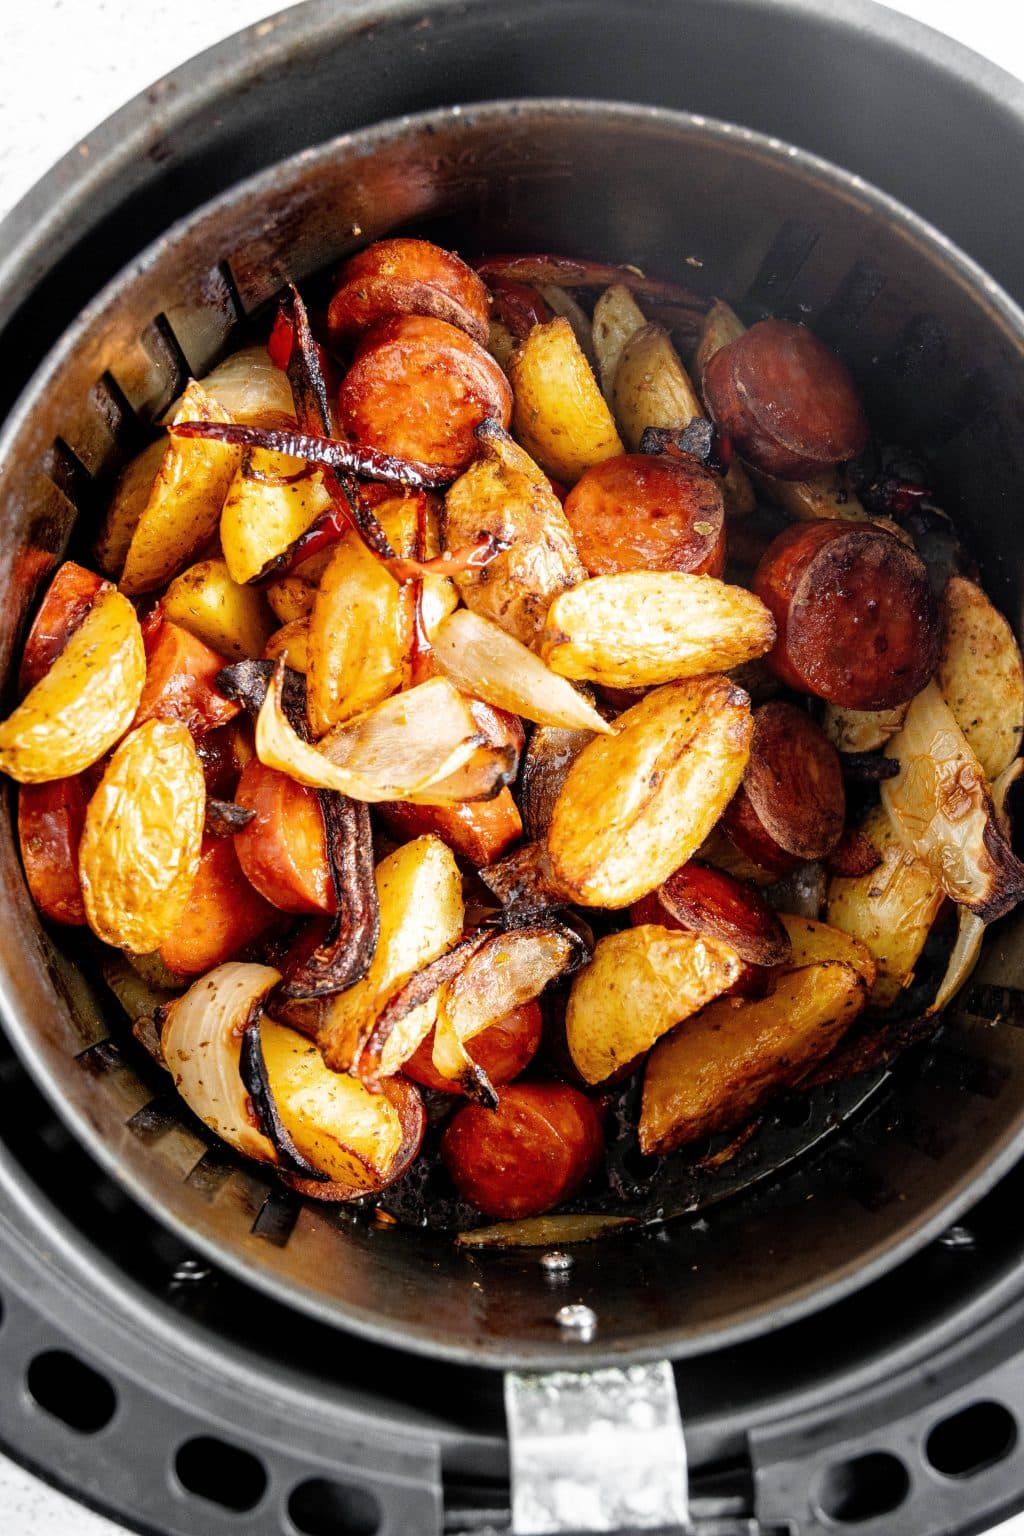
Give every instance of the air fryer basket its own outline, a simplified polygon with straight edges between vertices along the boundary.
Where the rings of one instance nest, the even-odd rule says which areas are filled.
[[[50,555],[94,524],[108,477],[191,372],[202,373],[290,279],[301,282],[354,247],[394,229],[424,229],[464,251],[533,248],[598,254],[675,275],[747,307],[807,319],[852,365],[876,425],[932,457],[941,498],[966,528],[993,598],[1017,621],[1024,575],[1006,548],[1024,468],[1019,400],[1024,392],[1024,318],[991,282],[928,227],[855,179],[776,141],[680,113],[596,104],[522,101],[426,115],[361,131],[294,158],[229,192],[163,237],[86,308],[52,353],[10,417],[0,448],[5,470],[2,661],[8,663]],[[1018,1156],[1024,1120],[1024,1042],[1019,1031],[1020,924],[1011,917],[992,933],[976,976],[933,1046],[885,1075],[812,1106],[808,1125],[785,1144],[819,1143],[778,1177],[709,1209],[699,1222],[683,1220],[579,1250],[573,1284],[601,1318],[595,1341],[568,1346],[553,1333],[550,1288],[531,1253],[467,1258],[444,1237],[298,1201],[226,1155],[135,1060],[113,1002],[92,986],[34,917],[7,820],[0,831],[0,892],[8,917],[0,960],[4,1020],[24,1060],[86,1147],[140,1200],[209,1257],[291,1305],[381,1341],[450,1359],[515,1366],[684,1355],[730,1344],[835,1300],[922,1245],[997,1179]]]

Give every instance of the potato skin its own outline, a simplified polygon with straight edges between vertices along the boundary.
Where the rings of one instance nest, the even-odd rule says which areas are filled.
[[[574,979],[566,1013],[567,1044],[574,1064],[587,1083],[601,1083],[649,1049],[659,1037],[730,988],[740,978],[742,963],[734,950],[719,941],[651,923],[626,929],[599,939],[590,964]]]
[[[603,1136],[597,1110],[579,1091],[561,1083],[513,1084],[502,1091],[497,1110],[491,1111],[472,1103],[458,1110],[441,1140],[442,1158],[460,1194],[486,1215],[507,1219],[539,1214],[568,1199],[594,1170],[603,1152]]]
[[[752,727],[748,695],[723,676],[704,676],[656,689],[618,718],[615,735],[596,737],[575,760],[555,803],[548,832],[548,848],[553,874],[570,899],[589,906],[625,907],[659,885],[703,843],[740,781],[748,758]]]
[[[1019,753],[1024,726],[1024,669],[1017,641],[1007,620],[996,610],[980,587],[963,577],[954,575],[948,582],[940,602],[941,632],[937,684],[990,784]]]
[[[639,570],[591,578],[555,598],[548,611],[540,647],[542,658],[559,675],[615,688],[640,688],[731,669],[769,651],[775,636],[774,620],[765,605],[750,592],[707,575]]]
[[[682,1145],[728,1129],[755,1114],[767,1100],[794,1084],[832,1049],[866,1003],[865,979],[852,966],[829,960],[781,975],[773,991],[763,999],[745,1001],[722,999],[710,1005],[678,1031],[658,1043],[647,1060],[639,1134],[640,1148],[647,1155],[669,1152]]]
[[[528,454],[503,433],[482,433],[481,456],[450,488],[445,503],[445,545],[448,550],[467,545],[487,532],[509,546],[481,571],[468,571],[455,580],[466,607],[500,626],[524,645],[532,646],[541,633],[550,603],[559,594],[587,578],[567,519],[548,478]]]
[[[513,425],[517,437],[525,449],[547,473],[572,486],[591,465],[624,452],[615,423],[568,320],[560,316],[545,324],[536,326],[509,359],[508,367],[514,393]]]
[[[178,721],[150,720],[131,732],[116,750],[87,810],[79,857],[84,904],[90,927],[102,941],[136,954],[148,954],[160,947],[182,919],[199,866],[205,811],[205,780],[190,732]]]
[[[141,627],[131,604],[119,591],[101,590],[90,610],[44,676],[0,726],[0,769],[20,782],[46,782],[75,775],[99,760],[129,727],[138,705],[145,677],[146,661]]]

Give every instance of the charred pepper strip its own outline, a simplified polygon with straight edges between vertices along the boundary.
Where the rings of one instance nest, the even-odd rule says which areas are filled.
[[[447,486],[455,477],[450,468],[404,460],[369,447],[286,429],[262,428],[239,424],[194,421],[178,423],[169,427],[170,434],[176,437],[213,440],[235,446],[263,449],[365,477],[416,489],[432,489]]]
[[[374,872],[372,833],[369,806],[332,791],[318,792],[325,822],[329,864],[338,907],[322,942],[287,974],[274,992],[290,1000],[310,1000],[343,991],[363,978],[372,962],[379,935],[379,909]]]

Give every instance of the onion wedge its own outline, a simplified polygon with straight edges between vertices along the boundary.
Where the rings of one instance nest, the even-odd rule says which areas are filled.
[[[999,821],[980,765],[935,683],[930,683],[912,701],[902,729],[889,743],[886,752],[900,762],[900,774],[881,783],[881,798],[896,833],[907,848],[926,863],[949,897],[987,922],[1004,915],[1024,897],[1024,867],[1014,855]]]
[[[485,617],[462,608],[446,618],[436,629],[432,641],[435,658],[448,677],[463,691],[539,724],[611,734],[613,730],[586,698],[565,679],[556,675],[526,646]]]
[[[407,799],[424,804],[444,804],[467,796],[452,792],[451,779],[484,746],[468,704],[446,680],[437,678],[390,699],[328,735],[318,747],[303,741],[288,721],[282,698],[284,665],[278,663],[256,723],[256,752],[261,761],[314,788],[332,789],[367,803]]]
[[[176,1086],[194,1114],[236,1150],[261,1162],[277,1165],[280,1157],[271,1140],[262,1132],[241,1076],[241,1053],[244,1034],[254,1016],[280,978],[277,969],[262,965],[231,962],[220,965],[195,982],[183,995],[162,1009],[161,1049]]]

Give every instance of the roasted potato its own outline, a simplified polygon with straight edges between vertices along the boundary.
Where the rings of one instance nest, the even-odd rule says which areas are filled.
[[[540,634],[552,598],[586,578],[570,528],[548,479],[529,456],[503,432],[482,433],[481,456],[451,487],[445,500],[445,542],[448,550],[470,545],[483,534],[493,535],[508,547],[483,569],[467,572],[456,579],[459,591],[468,608],[495,623],[525,645],[532,645]]]
[[[240,585],[232,579],[226,562],[221,559],[208,559],[193,565],[171,582],[163,598],[163,610],[166,618],[187,630],[212,649],[230,660],[260,656],[275,624],[264,596],[256,588]]]
[[[354,531],[342,536],[321,579],[308,622],[308,710],[314,736],[322,736],[331,726],[354,716],[387,698],[402,685],[406,644],[399,584]]]
[[[875,1007],[887,1007],[911,980],[923,947],[943,901],[944,891],[927,866],[903,846],[882,806],[871,810],[859,828],[879,853],[882,863],[868,874],[855,879],[833,876],[828,885],[826,913],[829,924],[853,937],[868,949],[877,965],[877,976],[871,987],[871,1001]]]
[[[606,936],[598,941],[591,963],[573,980],[566,1015],[567,1043],[574,1065],[587,1083],[600,1083],[644,1053],[663,1035],[728,989],[738,979],[743,965],[735,951],[720,941],[650,923]]]
[[[828,961],[841,961],[859,972],[870,992],[875,983],[878,967],[874,957],[866,944],[852,935],[831,925],[793,914],[781,912],[779,918],[790,940],[792,952],[787,968],[794,969]]]
[[[120,578],[136,528],[150,498],[167,450],[167,439],[161,436],[146,447],[125,466],[117,480],[92,552],[98,566],[105,575],[116,581]]]
[[[567,677],[620,688],[650,687],[688,677],[724,671],[771,650],[776,630],[768,609],[746,589],[726,584],[715,577],[674,572],[636,571],[591,578],[556,598],[550,607],[540,646],[541,654],[553,671]]]
[[[329,547],[297,565],[288,575],[268,583],[265,589],[267,601],[276,617],[283,624],[299,619],[308,618],[312,610],[318,585],[334,551]]]
[[[612,406],[624,439],[631,451],[637,451],[645,429],[650,426],[683,429],[693,419],[704,415],[703,406],[666,332],[660,325],[648,324],[630,336],[623,345],[615,374],[612,395]]]
[[[536,326],[509,359],[508,369],[514,392],[513,430],[526,451],[549,473],[567,484],[573,484],[591,465],[624,451],[614,422],[584,354],[567,319],[558,316],[547,324]]]
[[[380,909],[380,932],[373,961],[364,979],[332,998],[319,1036],[328,1065],[338,1072],[347,1070],[359,1046],[391,994],[411,974],[455,943],[463,931],[463,902],[461,877],[450,849],[436,836],[424,836],[402,846],[377,865],[376,878]]]
[[[308,671],[309,659],[309,618],[299,618],[285,624],[270,635],[264,647],[263,658],[269,660],[283,659],[290,668],[304,674]]]
[[[576,759],[555,803],[548,832],[548,848],[553,875],[567,895],[586,906],[625,907],[659,885],[702,844],[741,780],[748,756],[752,727],[748,696],[723,677],[710,675],[656,689],[618,718],[615,735],[595,738]]]
[[[603,292],[595,303],[592,325],[592,333],[602,391],[609,405],[614,409],[614,386],[619,363],[626,345],[634,335],[646,326],[646,318],[627,288],[620,284],[616,284]],[[698,408],[697,414],[702,414],[702,408]]]
[[[231,578],[241,586],[258,576],[266,565],[289,548],[332,503],[319,470],[305,476],[303,461],[263,449],[253,449],[233,473],[223,497],[220,518],[220,541]]]
[[[831,1051],[865,1004],[867,989],[862,975],[850,965],[828,960],[780,975],[770,995],[757,1000],[719,999],[653,1048],[646,1066],[639,1134],[641,1150],[648,1155],[665,1153],[687,1143],[729,1129],[756,1114],[769,1098],[797,1084],[812,1066]]]
[[[908,704],[899,704],[889,709],[874,711],[854,710],[826,703],[822,718],[822,726],[827,736],[841,753],[859,753],[879,751],[901,727],[908,708]]]
[[[44,782],[73,776],[99,760],[127,730],[139,704],[146,673],[146,659],[141,628],[131,603],[117,590],[102,591],[51,667],[0,726],[0,769],[20,782]]]
[[[960,576],[950,578],[941,600],[941,633],[937,683],[942,694],[990,784],[1019,753],[1024,728],[1024,665],[1012,628],[976,584]]]
[[[206,797],[202,767],[187,727],[178,721],[151,720],[133,730],[115,752],[87,809],[78,858],[85,910],[90,927],[105,942],[137,954],[153,953],[175,930],[183,917],[199,867]]]
[[[121,589],[133,596],[159,588],[187,564],[216,533],[221,511],[239,461],[239,449],[210,439],[170,439],[149,497],[132,534],[120,580]],[[229,415],[193,380],[184,394],[173,424],[195,421],[227,423]]]

